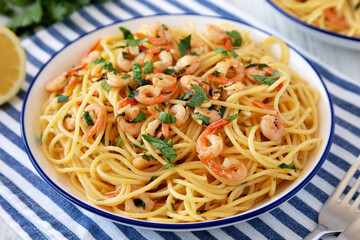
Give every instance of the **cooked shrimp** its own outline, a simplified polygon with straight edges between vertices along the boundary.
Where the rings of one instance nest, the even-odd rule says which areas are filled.
[[[113,72],[108,72],[106,75],[106,83],[111,86],[120,88],[124,87],[130,83],[131,79],[131,77],[124,78],[122,77],[126,74],[124,72],[120,74],[116,74]]]
[[[210,74],[208,77],[211,81],[221,84],[225,84],[233,82],[241,82],[244,80],[245,74],[245,68],[241,62],[235,59],[231,58],[230,59],[226,59],[216,64],[215,68],[218,73],[218,77]]]
[[[181,104],[175,104],[177,105],[173,105],[170,109],[170,113],[174,114],[177,120],[176,119],[175,125],[176,127],[180,127],[185,124],[189,117],[190,113],[188,108]]]
[[[141,156],[136,156],[132,161],[133,166],[138,169],[141,170],[145,169],[152,165],[157,165],[161,163],[153,159],[147,160],[145,159]]]
[[[136,119],[140,112],[140,108],[138,106],[134,106],[130,108],[125,112],[125,116],[119,115],[116,120],[119,127],[125,132],[133,136],[139,133],[141,129],[142,123],[136,122],[138,123],[131,123],[131,121],[133,121]],[[129,120],[127,122],[125,118],[125,117]]]
[[[134,56],[130,54],[129,47],[124,47],[119,53],[117,57],[117,64],[120,69],[126,72],[127,72],[131,71],[133,63],[135,62],[140,64],[143,65],[146,54],[142,52],[138,56]]]
[[[99,133],[105,126],[105,119],[106,111],[104,107],[99,105],[100,104],[89,104],[85,109],[85,111],[90,112],[92,112],[91,111],[95,113],[97,117],[97,119],[95,123],[88,132],[85,138],[87,140],[89,140],[95,133]]]
[[[227,95],[229,95],[242,91],[245,87],[244,83],[240,82],[235,82],[227,86],[224,86],[224,90],[226,91]]]
[[[198,84],[205,80],[202,79],[202,78],[194,76],[195,75],[185,75],[181,77],[179,81],[181,89],[185,92],[188,92],[193,90],[191,84],[196,85],[200,85]]]
[[[125,200],[124,205],[125,203],[125,210],[126,212],[139,213],[145,213],[149,212],[153,209],[154,205],[154,201],[151,199],[147,193],[142,193],[140,194],[135,196],[130,199]],[[139,200],[139,202],[135,203],[135,200]]]
[[[348,28],[349,26],[345,18],[342,16],[337,15],[336,11],[332,8],[327,8],[324,10],[324,14],[327,20],[328,20],[333,24],[342,28]]]
[[[68,91],[72,91],[73,89],[79,81],[80,79],[80,77],[76,76],[72,75],[74,76],[71,76],[67,85],[65,89],[66,93]]]
[[[162,63],[167,67],[172,66],[173,60],[172,54],[170,52],[166,51],[161,51],[159,55],[159,58]]]
[[[166,89],[167,89],[173,86],[177,83],[177,79],[174,77],[161,73],[153,73],[155,74],[150,74],[146,75],[146,79],[149,79],[155,87],[156,86],[161,87],[161,90]]]
[[[66,130],[71,131],[75,129],[76,120],[75,117],[73,117],[69,112],[68,114],[65,118],[63,122],[64,124],[65,129],[68,129]]]
[[[223,149],[223,142],[222,138],[214,134],[219,129],[223,127],[231,122],[230,120],[222,119],[218,121],[213,123],[206,127],[206,128],[198,138],[196,142],[196,148],[199,157],[202,162],[206,162],[210,159],[212,159],[218,156],[219,156]],[[211,145],[209,147],[208,145],[209,141]]]
[[[237,159],[234,157],[228,157],[226,158],[225,158],[222,164],[222,166],[220,166],[213,161],[214,160],[209,160],[203,163],[208,167],[208,168],[212,170],[215,174],[226,179],[231,180],[237,181],[241,180],[247,176],[247,168],[245,164],[241,161]]]
[[[160,137],[162,133],[166,140],[167,139],[169,135],[170,129],[169,124],[164,123],[159,120],[159,114],[160,114],[156,109],[152,107],[148,107],[149,112],[152,116],[156,118],[156,120],[155,120],[150,123],[149,124],[147,129],[145,130],[148,132],[152,135],[154,136],[157,128],[158,128],[161,123],[162,129],[161,133],[158,134],[159,136]],[[159,121],[156,121],[157,120]]]
[[[200,54],[205,54],[209,52],[210,50],[209,46],[205,43],[202,41],[195,39],[191,39],[191,51],[194,52],[199,55]]]
[[[181,76],[194,73],[199,67],[200,65],[200,58],[199,56],[191,55],[187,55],[185,56],[180,58],[177,62],[175,66],[175,71],[179,72],[180,71],[185,71],[177,76]]]
[[[161,94],[162,87],[151,85],[147,85],[145,86],[139,87],[138,90],[139,91],[137,96],[135,96],[135,99],[139,102],[146,105],[153,105],[164,102],[168,101],[175,92],[177,90],[177,86],[173,86],[163,91],[163,94]]]
[[[148,42],[156,46],[163,46],[168,44],[172,41],[173,35],[171,28],[164,24],[163,24],[158,23],[151,26],[150,26],[148,34],[149,36],[150,37]]]
[[[96,50],[94,50],[92,51],[82,58],[81,58],[80,62],[81,64],[88,63],[89,63],[95,60],[99,57],[100,57],[100,51]]]
[[[56,92],[62,90],[66,85],[68,81],[68,79],[65,73],[62,74],[50,81],[46,84],[45,89],[50,92]]]
[[[210,118],[209,121],[210,124],[220,120],[221,118],[221,117],[217,111],[215,110],[208,110],[207,108],[195,107],[194,112],[194,113],[198,113],[202,115],[206,116]]]
[[[285,126],[279,114],[277,113],[274,115],[269,115],[269,114],[262,117],[260,124],[260,128],[264,136],[269,139],[273,141],[279,141],[285,134]],[[254,106],[264,109],[273,110],[271,111],[276,111],[276,110],[259,101],[255,100],[252,102]]]
[[[117,111],[126,106],[130,104],[132,106],[133,106],[138,103],[135,99],[134,99],[125,98],[121,100],[117,103],[116,110]]]
[[[210,24],[206,24],[204,27],[204,35],[212,42],[216,44],[220,44],[224,43],[225,39],[228,39],[228,36],[224,30],[223,30],[219,27],[215,25]]]
[[[258,82],[250,75],[267,76],[271,76],[274,72],[274,70],[270,67],[269,66],[259,67],[259,65],[257,64],[254,66],[246,68],[245,72],[248,79],[253,82]]]

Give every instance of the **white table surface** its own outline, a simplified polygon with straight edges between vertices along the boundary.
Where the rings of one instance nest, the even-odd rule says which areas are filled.
[[[280,33],[298,44],[298,46],[306,50],[310,53],[330,66],[338,70],[350,78],[360,82],[360,50],[351,50],[335,46],[322,41],[315,38],[310,35],[303,32],[294,27],[294,25],[281,16],[268,4],[263,0],[227,0],[238,6],[239,8],[255,17]],[[0,218],[0,239],[12,240],[16,240],[20,239],[17,235],[7,224],[4,220]],[[0,26],[6,23],[7,19],[1,16],[0,17]]]

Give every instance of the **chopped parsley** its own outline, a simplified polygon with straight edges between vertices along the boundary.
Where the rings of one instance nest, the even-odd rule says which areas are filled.
[[[42,145],[43,133],[44,132],[41,132],[40,137],[40,145]]]
[[[178,97],[177,100],[184,100],[185,101],[191,98],[192,97],[194,93],[192,92],[188,92]]]
[[[201,214],[207,212],[207,210],[200,210],[199,213]]]
[[[120,147],[119,146],[122,140],[120,137],[116,142],[115,145],[116,147]]]
[[[165,168],[174,167],[177,165],[170,163],[168,163],[162,166]]]
[[[134,60],[134,58],[127,57],[129,56],[127,55],[131,55],[126,52],[122,52],[122,55],[124,59],[130,60]]]
[[[179,75],[185,72],[187,70],[183,69],[182,69],[177,72],[176,73],[175,69],[169,69],[171,68],[167,69],[166,69],[161,72],[167,75],[172,75],[170,74]]]
[[[175,211],[175,208],[174,203],[171,203],[172,210]]]
[[[177,155],[173,146],[172,140],[166,141],[160,139],[152,136],[152,135],[148,133],[147,135],[143,134],[142,137],[154,147],[158,149],[167,160],[171,163],[177,156]]]
[[[68,113],[64,116],[63,121],[64,122],[66,118],[71,117],[71,115],[72,114]]]
[[[217,110],[219,115],[221,116],[219,117],[223,117],[224,113],[226,109],[226,107],[225,106],[221,106],[219,110]]]
[[[234,51],[233,49],[228,51],[232,54],[233,58],[237,58],[238,56],[238,55],[235,51],[235,49]]]
[[[136,144],[133,144],[134,147],[140,149],[142,148]]]
[[[230,32],[228,31],[227,30],[226,34],[234,39],[233,45],[234,47],[238,47],[241,46],[242,42],[242,37],[240,33],[234,30]]]
[[[119,26],[119,28],[123,34],[125,40],[126,39],[134,39],[134,37],[130,30],[126,29],[126,28],[121,26],[120,28]]]
[[[102,81],[101,86],[105,91],[110,91],[111,89],[109,85],[107,83],[103,82]]]
[[[186,52],[191,49],[191,35],[189,35],[183,39],[180,39],[180,41],[178,45],[180,56],[185,56]]]
[[[218,77],[222,74],[218,71],[216,70],[209,75],[213,75],[214,77]]]
[[[203,102],[205,100],[209,101],[208,96],[207,98],[207,94],[205,90],[205,89],[200,86],[192,84],[191,85],[195,91],[195,93],[189,102],[186,103],[186,105],[191,107],[200,106]]]
[[[159,177],[157,176],[152,176],[149,181],[151,182],[157,179]]]
[[[59,103],[63,103],[68,101],[68,96],[59,94],[55,95],[57,96],[57,102]]]
[[[126,89],[129,94],[127,97],[131,100],[133,100],[134,97],[136,97],[139,91],[133,89],[128,85],[127,84]]]
[[[83,119],[85,122],[87,126],[93,126],[94,124],[94,123],[91,118],[89,112],[85,111],[83,113]]]
[[[252,75],[251,75],[254,79],[260,83],[270,85],[272,85],[279,76],[279,74],[276,68],[274,72],[271,76]]]
[[[159,120],[160,121],[166,124],[174,124],[176,122],[177,118],[174,116],[168,113],[161,111],[158,118]]]
[[[142,79],[139,83],[136,88],[138,88],[142,86],[149,85],[151,84],[151,81],[147,79]]]
[[[225,56],[228,56],[228,51],[223,49],[215,48],[217,49],[212,50],[215,52],[221,54]]]
[[[92,63],[97,64],[102,63],[107,61],[102,57],[100,57],[98,58],[93,61],[92,62]]]
[[[282,163],[277,166],[280,167],[282,169],[287,169],[296,170],[295,164],[291,164],[293,165],[289,164],[289,165],[285,163]]]
[[[163,27],[165,31],[168,31],[168,29],[166,25],[162,24],[162,28]]]
[[[239,114],[236,114],[226,117],[226,120],[230,120],[231,121],[237,119],[238,115]]]
[[[142,158],[148,161],[150,161],[152,159],[155,161],[157,161],[156,158],[155,158],[151,155],[147,155],[145,152],[142,156]]]
[[[123,75],[122,78],[122,79],[126,79],[130,77],[131,77],[131,75],[127,73]]]
[[[192,119],[194,120],[197,120],[198,119],[202,121],[202,124],[206,125],[210,125],[209,124],[210,117],[205,116],[200,114],[201,113],[196,112],[196,114],[195,112],[196,117]]]
[[[139,114],[138,115],[135,120],[131,121],[131,123],[140,123],[146,120],[146,116],[144,112],[140,110]]]
[[[148,61],[144,63],[144,74],[146,74],[153,73],[154,71],[153,67],[153,63],[152,61]]]
[[[136,198],[137,199],[133,199],[133,203],[134,201],[135,206],[139,207],[140,205],[144,210],[146,206],[145,203],[145,202],[140,199]]]
[[[122,42],[126,43],[127,46],[139,46],[147,42],[148,40],[148,38],[145,38],[141,39],[127,39]]]
[[[142,69],[140,64],[136,63],[134,64],[133,65],[133,81],[136,82],[140,82],[142,79]]]
[[[252,63],[254,64],[250,64],[245,67],[245,68],[256,67],[260,68],[261,69],[266,67],[270,67],[266,64],[262,63]]]
[[[360,7],[360,2],[356,4],[354,8],[354,10],[358,10]]]
[[[120,71],[113,67],[112,63],[110,62],[102,62],[103,69],[106,70],[110,71],[115,73],[120,72]]]

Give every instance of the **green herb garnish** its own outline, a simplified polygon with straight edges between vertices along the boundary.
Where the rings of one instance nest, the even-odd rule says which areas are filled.
[[[122,55],[124,59],[130,60],[134,60],[134,58],[127,57],[129,56],[127,55],[131,55],[126,52],[122,52]]]
[[[191,98],[192,97],[194,93],[192,92],[188,92],[178,97],[177,100],[184,100],[185,101]]]
[[[291,164],[293,165],[289,164],[289,165],[285,163],[282,163],[277,166],[280,167],[282,169],[287,169],[296,170],[295,164]]]
[[[227,30],[226,34],[234,39],[234,41],[233,46],[236,47],[241,46],[242,42],[242,37],[239,32],[238,32],[234,30],[230,32],[228,31]]]
[[[134,97],[136,97],[139,91],[137,90],[132,89],[128,84],[126,87],[126,89],[129,94],[127,97],[131,100],[133,100]]]
[[[207,210],[200,210],[199,213],[201,214],[207,212]]]
[[[131,75],[127,73],[123,75],[122,78],[122,79],[126,79],[130,77],[131,77]]]
[[[202,121],[202,124],[206,125],[210,125],[209,124],[210,117],[205,116],[200,114],[201,113],[196,112],[196,114],[195,112],[196,117],[192,119],[194,120],[197,120],[198,119]]]
[[[103,82],[102,81],[101,86],[105,91],[110,91],[111,89],[109,85],[107,83]]]
[[[218,71],[216,70],[209,75],[212,75],[216,77],[218,77],[222,74]]]
[[[106,70],[116,73],[120,72],[120,71],[113,67],[112,63],[110,62],[102,62],[103,69]]]
[[[252,63],[254,64],[250,64],[245,67],[245,68],[256,67],[260,68],[261,69],[266,67],[270,67],[266,64],[262,63]]]
[[[191,85],[195,91],[195,93],[191,99],[186,105],[191,107],[200,106],[203,102],[205,100],[209,101],[208,96],[207,98],[207,94],[205,90],[205,89],[198,85],[192,84]]]
[[[183,39],[180,39],[180,43],[178,45],[180,56],[185,56],[186,52],[191,49],[191,35],[189,35]]]
[[[165,31],[168,31],[168,29],[166,25],[162,24],[162,28],[163,27]]]
[[[157,176],[152,176],[149,181],[151,182],[157,179],[159,177]]]
[[[136,88],[138,88],[142,86],[149,85],[151,84],[151,81],[147,79],[142,79],[139,83]]]
[[[146,74],[153,73],[154,71],[153,67],[153,63],[152,61],[148,61],[144,63],[144,74]]]
[[[89,112],[85,111],[83,113],[83,119],[85,122],[87,126],[93,126],[94,124],[94,123],[91,118]]]
[[[138,115],[135,120],[131,121],[131,123],[140,123],[146,120],[146,116],[144,112],[140,110],[139,114]]]
[[[159,115],[158,120],[166,124],[174,124],[176,122],[177,118],[170,114],[165,112],[161,111]]]
[[[158,149],[167,160],[171,163],[177,156],[177,155],[173,146],[172,140],[166,141],[162,140],[152,136],[152,135],[148,133],[147,135],[143,134],[142,137],[154,147]]]
[[[71,115],[72,114],[68,113],[64,116],[63,121],[64,122],[66,118],[71,117]]]
[[[142,156],[142,158],[148,161],[150,161],[152,159],[155,161],[157,161],[156,158],[155,158],[151,155],[147,155],[145,152]]]
[[[146,206],[145,204],[142,200],[137,198],[138,199],[133,199],[133,201],[135,205],[135,206],[139,207],[140,205],[144,210]]]
[[[116,142],[115,145],[116,147],[120,147],[119,146],[122,140],[120,137]]]
[[[172,210],[175,211],[175,208],[174,203],[171,203]]]
[[[40,137],[40,145],[42,145],[43,133],[44,132],[41,132]]]
[[[217,49],[212,50],[215,52],[221,54],[225,56],[228,56],[228,51],[223,49],[215,48]]]
[[[119,26],[119,28],[123,34],[125,40],[126,39],[134,39],[134,37],[130,30],[126,29],[126,28],[121,26],[120,28]]]
[[[149,40],[146,38],[142,38],[144,39],[127,39],[122,42],[126,43],[127,46],[139,46],[147,42]]]
[[[231,49],[233,50],[229,50],[233,57],[233,58],[237,58],[238,56],[238,54],[234,51],[236,50]]]
[[[140,64],[136,63],[134,63],[133,66],[133,81],[136,82],[140,82],[142,79],[142,69]]]
[[[59,94],[55,95],[57,96],[57,102],[59,103],[63,103],[68,101],[68,96]]]
[[[174,167],[176,166],[176,164],[168,163],[162,166],[165,168]]]
[[[227,120],[231,121],[237,119],[238,115],[239,114],[236,114],[226,117],[226,121]]]
[[[92,63],[97,64],[102,63],[107,61],[102,57],[100,57],[98,58],[93,61],[92,62]]]
[[[274,72],[271,76],[252,75],[251,75],[254,79],[260,83],[270,85],[272,85],[279,76],[279,74],[276,68]]]

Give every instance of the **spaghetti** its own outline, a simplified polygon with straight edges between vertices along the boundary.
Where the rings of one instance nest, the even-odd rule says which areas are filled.
[[[287,12],[299,19],[307,23],[323,29],[341,34],[346,36],[360,38],[360,0],[330,0],[326,1],[320,0],[307,0],[303,1],[297,0],[273,0],[274,3]]]
[[[296,179],[311,155],[311,151],[323,140],[316,137],[319,122],[316,104],[320,94],[287,66],[289,55],[289,48],[277,38],[268,37],[258,45],[249,37],[249,33],[227,24],[220,26],[206,25],[203,33],[198,33],[190,22],[174,29],[164,24],[144,25],[136,34],[121,26],[118,34],[101,38],[82,58],[79,66],[72,68],[47,83],[46,88],[50,93],[49,99],[44,104],[40,121],[42,132],[41,145],[45,155],[59,173],[67,174],[74,186],[86,195],[90,202],[122,216],[156,222],[174,223],[206,221],[233,216],[251,208],[267,196],[273,197],[280,183]],[[279,59],[272,55],[270,49],[274,45],[278,45],[282,51]]]

